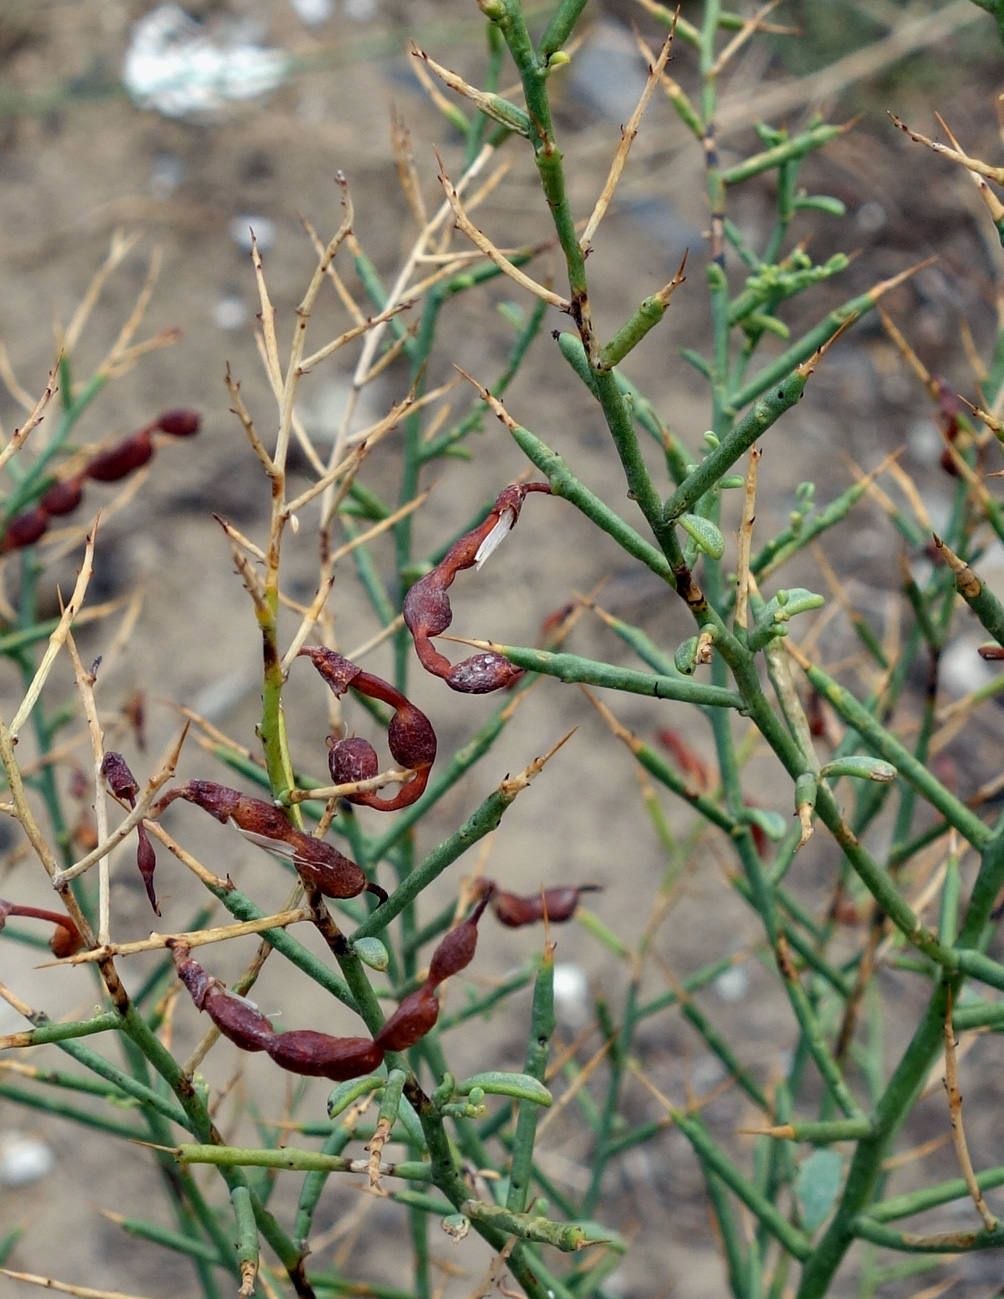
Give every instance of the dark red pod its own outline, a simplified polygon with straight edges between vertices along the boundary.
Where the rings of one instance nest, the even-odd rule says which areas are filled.
[[[143,429],[127,438],[107,451],[96,456],[85,467],[85,476],[96,481],[111,482],[124,478],[150,460],[153,453],[153,446],[150,430]]]
[[[82,481],[79,476],[55,483],[40,497],[39,506],[49,516],[62,516],[70,513],[78,507],[81,502],[83,494]]]
[[[140,788],[133,774],[121,754],[115,751],[107,751],[103,756],[101,770],[113,794],[132,805]]]
[[[175,437],[185,437],[193,435],[199,431],[201,424],[201,413],[192,409],[179,408],[162,412],[154,422],[158,430]]]
[[[284,1069],[301,1075],[327,1078],[333,1081],[343,1081],[362,1076],[378,1068],[383,1061],[384,1052],[373,1039],[361,1037],[336,1037],[312,1030],[293,1030],[274,1035],[266,1049],[271,1058]]]
[[[402,609],[404,621],[413,638],[417,655],[425,669],[444,680],[453,689],[462,693],[485,693],[511,685],[523,674],[497,653],[477,655],[455,666],[432,645],[430,638],[444,632],[452,622],[452,609],[446,592],[459,572],[483,562],[517,521],[526,495],[531,492],[551,493],[549,483],[512,484],[501,491],[484,521],[455,542],[437,567],[413,584],[405,596]]]
[[[491,895],[492,910],[501,924],[513,928],[542,921],[546,912],[548,921],[554,923],[565,923],[575,915],[582,892],[598,891],[602,886],[587,884],[585,885],[556,887],[536,894],[521,896],[506,892],[495,888]],[[492,887],[489,881],[484,882],[488,887]]]
[[[0,539],[0,554],[29,546],[35,542],[48,530],[48,514],[38,506],[16,516],[10,521]]]
[[[51,911],[30,906],[23,906],[0,899],[0,930],[2,930],[8,916],[38,919],[52,924],[54,929],[48,945],[57,959],[62,959],[73,955],[83,947],[83,939],[73,921],[67,916]]]
[[[351,783],[372,778],[378,774],[379,768],[378,757],[372,745],[362,737],[347,737],[347,738],[329,743],[328,758],[329,770],[333,783],[338,785]],[[357,796],[348,794],[347,801],[354,801]]]
[[[137,827],[138,844],[137,853],[137,866],[144,883],[145,889],[152,908],[159,917],[162,913],[156,895],[154,883],[154,874],[157,862],[155,851],[144,826],[140,823]]]
[[[427,983],[434,988],[445,979],[457,973],[468,965],[475,954],[478,935],[477,924],[492,897],[492,891],[488,890],[469,917],[453,928],[445,935],[435,950],[430,964]]]
[[[404,999],[376,1036],[375,1042],[382,1051],[404,1051],[413,1046],[432,1029],[438,1017],[439,1003],[433,987],[427,983]]]

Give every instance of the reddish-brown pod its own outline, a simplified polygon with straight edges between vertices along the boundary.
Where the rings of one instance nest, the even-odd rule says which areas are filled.
[[[453,689],[462,693],[485,693],[511,685],[523,673],[502,656],[490,653],[477,655],[455,666],[431,644],[431,638],[444,632],[452,623],[452,609],[446,592],[459,572],[485,562],[516,523],[525,497],[530,492],[551,493],[549,483],[512,484],[501,491],[484,521],[453,544],[438,566],[415,583],[406,594],[402,611],[405,624],[412,635],[419,660],[429,672],[443,679]]]
[[[153,454],[153,446],[150,430],[143,429],[127,438],[105,452],[99,454],[89,461],[85,469],[85,476],[96,481],[105,482],[113,482],[124,478],[147,462]]]
[[[199,431],[201,424],[201,416],[199,412],[191,409],[183,408],[178,408],[160,413],[154,422],[156,428],[164,433],[177,437],[185,437],[193,435]]]
[[[48,514],[38,506],[16,516],[9,522],[0,539],[0,553],[5,553],[26,547],[39,540],[48,528]]]
[[[107,751],[102,760],[102,773],[113,794],[131,807],[135,807],[135,799],[139,791],[139,785],[121,754],[114,751]],[[136,828],[138,841],[137,856],[137,866],[143,880],[147,895],[153,909],[158,916],[162,915],[155,891],[153,879],[157,862],[155,851],[144,826],[141,822]]]
[[[57,959],[62,959],[73,955],[83,947],[83,939],[74,923],[69,917],[48,910],[27,906],[22,906],[0,898],[0,930],[2,930],[8,916],[38,919],[52,924],[54,929],[48,945]]]
[[[79,476],[54,483],[40,498],[39,506],[49,516],[62,516],[70,513],[78,507],[81,502],[83,494],[82,481]]]
[[[427,983],[405,998],[394,1013],[386,1022],[376,1037],[375,1042],[384,1051],[404,1051],[415,1045],[435,1025],[439,1011],[439,1002],[433,987]]]
[[[492,890],[487,890],[471,915],[447,933],[435,950],[430,964],[427,983],[434,988],[445,979],[457,973],[468,965],[475,954],[478,935],[477,925],[492,896]]]
[[[490,898],[492,910],[499,922],[507,927],[514,928],[541,921],[546,914],[548,921],[554,923],[565,923],[574,916],[582,893],[600,890],[601,886],[590,884],[571,886],[562,886],[525,896],[516,895],[499,889],[489,881],[482,881],[482,888],[490,890]]]
[[[396,762],[416,773],[392,797],[384,798],[375,790],[346,795],[347,801],[385,811],[399,810],[414,803],[426,789],[430,769],[436,757],[437,743],[434,729],[428,718],[392,685],[376,675],[364,671],[338,653],[324,647],[307,647],[299,652],[310,659],[336,696],[341,697],[350,687],[359,693],[390,705],[395,711],[388,727],[388,745]],[[379,773],[377,754],[367,740],[357,737],[349,738],[329,742],[329,768],[334,784],[344,784],[371,778]]]
[[[287,1071],[307,1076],[323,1077],[333,1081],[345,1081],[371,1072],[381,1065],[385,1053],[373,1039],[360,1037],[335,1037],[313,1030],[292,1030],[275,1035],[266,1048],[271,1058]]]

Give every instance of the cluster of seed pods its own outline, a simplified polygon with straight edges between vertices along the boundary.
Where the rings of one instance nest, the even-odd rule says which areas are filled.
[[[425,984],[403,1000],[374,1038],[333,1036],[313,1030],[275,1031],[270,1020],[246,999],[229,992],[191,957],[187,944],[174,943],[173,954],[178,974],[198,1008],[206,1012],[223,1035],[245,1051],[266,1052],[279,1066],[293,1073],[342,1081],[359,1077],[379,1067],[388,1051],[404,1051],[413,1046],[435,1026],[439,1011],[438,986],[447,978],[465,968],[474,956],[477,942],[477,924],[490,899],[485,895],[466,919],[449,931],[435,950]]]
[[[484,563],[517,522],[526,495],[531,492],[551,493],[548,482],[508,485],[498,496],[486,519],[452,545],[439,565],[412,585],[404,599],[403,619],[413,638],[417,655],[427,671],[443,679],[454,690],[462,693],[481,694],[509,686],[522,675],[503,655],[481,652],[453,666],[432,644],[431,637],[442,634],[452,623],[452,611],[447,592],[458,572]]]
[[[175,437],[189,437],[199,430],[201,419],[199,413],[193,410],[179,408],[162,413],[153,421],[117,444],[91,458],[76,475],[56,482],[45,491],[34,506],[11,519],[0,537],[0,553],[5,553],[28,546],[39,540],[47,530],[51,518],[70,514],[82,502],[85,479],[107,483],[121,480],[150,460],[155,450],[153,435],[158,432]]]
[[[5,922],[9,916],[37,919],[54,925],[53,933],[49,941],[49,945],[54,955],[59,959],[70,957],[83,947],[83,939],[73,921],[67,916],[47,910],[16,904],[0,898],[0,931],[4,928]]]
[[[437,750],[436,734],[429,719],[397,690],[383,679],[363,670],[336,652],[322,647],[308,647],[299,652],[309,658],[337,697],[341,697],[350,687],[359,693],[390,705],[395,711],[388,727],[388,745],[394,760],[415,773],[391,800],[382,798],[375,790],[347,795],[347,801],[385,811],[397,810],[413,804],[424,792]],[[328,766],[334,784],[344,784],[372,778],[379,770],[377,754],[368,741],[358,736],[329,741]]]

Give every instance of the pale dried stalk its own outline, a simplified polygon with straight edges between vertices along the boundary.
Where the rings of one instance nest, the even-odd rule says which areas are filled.
[[[403,614],[398,614],[393,621],[351,651],[347,656],[352,662],[357,662],[367,654],[382,644],[396,633],[404,624]]]
[[[960,165],[969,171],[999,184],[1004,184],[1004,168],[991,166],[966,154],[959,148],[953,148],[931,139],[909,128],[900,118],[890,112],[889,116],[895,125],[916,142],[923,144],[934,152]],[[948,129],[943,120],[938,115],[938,121],[949,134]]]
[[[168,327],[142,342],[123,350],[109,361],[106,373],[108,378],[118,378],[125,374],[136,362],[149,353],[174,344],[181,338],[181,330],[176,327]]]
[[[0,379],[14,400],[27,411],[31,411],[35,403],[30,393],[21,385],[16,376],[5,344],[0,339]]]
[[[271,456],[258,437],[254,426],[253,419],[244,404],[240,394],[240,382],[233,379],[228,362],[225,371],[225,382],[231,402],[232,413],[236,414],[242,424],[251,446],[270,479],[276,476],[276,467]]]
[[[419,233],[409,254],[405,259],[397,278],[387,296],[386,306],[404,298],[407,285],[413,273],[416,258],[424,253],[433,237],[447,220],[453,209],[446,200]],[[353,376],[353,385],[357,389],[361,386],[363,378],[372,367],[385,325],[379,325],[367,337]],[[485,145],[458,181],[456,188],[458,193],[462,194],[471,181],[479,175],[495,152],[493,145]]]
[[[952,991],[949,985],[946,989],[945,1045],[946,1076],[945,1081],[949,1104],[953,1141],[961,1171],[975,1206],[987,1230],[994,1231],[998,1224],[996,1217],[990,1212],[977,1181],[969,1153],[962,1122],[962,1098],[958,1083],[955,1034],[952,1022]]]
[[[153,933],[147,939],[121,944],[111,944],[88,951],[77,953],[60,961],[50,962],[41,968],[99,962],[110,956],[124,956],[166,948],[178,944],[196,947],[259,933],[269,929],[285,928],[298,922],[312,919],[312,913],[306,908],[296,908],[256,919],[231,925],[172,934]]]
[[[45,409],[57,389],[55,383],[57,369],[53,369],[49,373],[46,389],[33,407],[22,425],[16,429],[10,439],[0,452],[0,469],[20,450],[28,437],[41,420]]]
[[[141,1296],[131,1295],[121,1291],[111,1291],[62,1282],[43,1276],[11,1270],[0,1266],[0,1275],[4,1275],[16,1280],[39,1286],[45,1289],[74,1296],[78,1299],[145,1299]]]
[[[530,277],[508,260],[491,240],[475,226],[465,212],[458,193],[446,172],[444,162],[437,152],[437,158],[440,168],[439,178],[459,228],[483,254],[505,274],[523,288],[546,303],[564,312],[571,310],[569,300],[547,288]]]
[[[107,787],[102,768],[104,753],[103,733],[98,716],[94,690],[96,678],[94,670],[85,670],[79,656],[72,633],[68,631],[66,641],[71,660],[91,742],[94,775],[96,834],[99,843],[108,838],[108,810],[104,794]],[[99,864],[99,920],[97,940],[102,947],[110,944],[110,895],[109,860],[106,856]]]
[[[762,454],[754,445],[749,452],[749,465],[745,485],[743,509],[738,542],[737,577],[737,589],[735,615],[735,625],[747,630],[750,574],[750,563],[755,507],[758,465]]]
[[[309,789],[292,789],[288,795],[288,800],[292,805],[310,801],[332,800],[377,790],[389,784],[404,783],[415,774],[413,769],[390,769],[372,777],[338,785],[313,787]]]
[[[300,362],[299,372],[301,376],[309,372],[312,368],[349,342],[414,305],[414,298],[398,302],[375,315],[364,319],[332,340],[317,351]]]
[[[425,227],[428,221],[428,215],[413,154],[410,132],[402,114],[394,106],[392,110],[391,125],[391,142],[397,168],[399,182],[413,216],[419,228]]]
[[[265,279],[260,251],[252,232],[252,243],[251,256],[259,295],[260,309],[261,334],[267,359],[266,372],[277,400],[281,399],[283,383],[275,326],[275,311],[269,296]],[[323,255],[323,247],[318,252],[319,262]]]
[[[16,742],[21,728],[30,715],[58,654],[67,637],[72,622],[81,607],[93,569],[94,542],[97,526],[96,520],[88,536],[84,555],[71,598],[62,613],[59,623],[52,633],[36,673],[9,727],[12,740]]]
[[[62,890],[69,881],[84,873],[105,856],[120,842],[130,834],[133,829],[146,815],[160,789],[173,776],[188,729],[187,721],[178,738],[167,751],[163,760],[136,800],[136,804],[118,826],[90,852],[70,867],[50,873],[55,887]]]
[[[350,193],[344,178],[339,172],[336,179],[341,188],[344,213],[342,222],[326,246],[322,255],[318,260],[303,298],[295,310],[296,318],[283,387],[275,452],[273,458],[278,469],[284,474],[291,427],[294,400],[301,372],[300,368],[306,339],[306,332],[312,310],[325,279],[327,268],[334,259],[340,246],[352,229],[353,211]]]
[[[100,375],[110,375],[114,370],[119,372],[137,330],[146,312],[159,276],[162,262],[162,248],[158,245],[153,248],[146,277],[138,295],[136,303],[130,315],[122,326],[105,359],[98,367],[96,373]],[[68,340],[63,349],[68,352],[72,349]]]
[[[356,323],[362,323],[365,317],[363,312],[344,283],[333,263],[329,263],[327,270],[327,275],[348,313]],[[305,217],[301,217],[301,221],[318,257],[323,257],[324,245],[313,226]]]
[[[769,0],[755,14],[744,22],[742,26],[721,51],[712,67],[711,76],[718,77],[729,62],[754,33],[763,29],[763,21],[772,10],[779,4],[781,0]],[[789,33],[798,29],[788,28]]]
[[[265,553],[252,541],[223,516],[214,513],[213,517],[220,525],[233,546],[242,548],[248,555],[262,563],[266,562]]]
[[[621,128],[621,138],[604,185],[579,241],[580,248],[585,251],[591,246],[594,235],[607,211],[627,160],[632,145],[638,133],[639,124],[651,97],[666,67],[675,34],[675,25],[667,37],[655,62],[650,66],[646,83],[633,113],[627,124]]]
[[[159,822],[145,821],[145,830],[162,844],[204,884],[212,890],[228,889],[228,881],[217,876],[207,868],[178,843],[163,827]]]
[[[126,236],[121,229],[116,229],[112,235],[109,251],[103,264],[94,275],[69,324],[62,338],[62,352],[71,353],[75,350],[91,312],[99,299],[105,284],[112,273],[137,244],[140,237],[137,233]]]
[[[281,661],[281,666],[284,672],[288,670],[317,622],[335,581],[334,568],[338,561],[359,547],[392,528],[395,524],[421,506],[429,496],[428,489],[384,519],[375,524],[329,555],[325,563],[326,575],[320,583],[311,605],[305,610],[299,627]]]

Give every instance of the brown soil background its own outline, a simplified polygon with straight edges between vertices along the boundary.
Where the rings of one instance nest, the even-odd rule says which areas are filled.
[[[387,136],[391,102],[408,118],[428,203],[438,202],[433,142],[457,174],[458,144],[418,90],[402,52],[406,32],[445,22],[421,41],[442,61],[477,78],[479,43],[469,27],[475,6],[459,1],[389,5],[370,29],[338,18],[309,34],[280,0],[192,6],[210,21],[235,12],[256,22],[265,42],[303,52],[334,45],[342,59],[208,125],[169,121],[117,97],[4,120],[0,145],[1,333],[22,384],[38,392],[52,359],[52,322],[66,322],[119,225],[145,236],[108,288],[75,363],[78,379],[100,358],[139,291],[153,245],[163,248],[164,270],[147,323],[183,329],[179,345],[154,354],[101,397],[80,426],[81,439],[127,432],[167,406],[197,405],[206,418],[197,444],[164,448],[141,495],[102,527],[93,600],[147,585],[143,616],[126,652],[101,675],[100,702],[113,729],[123,700],[145,691],[153,755],[174,733],[176,702],[195,708],[250,745],[258,709],[259,636],[213,511],[260,538],[268,491],[229,406],[221,378],[228,361],[264,431],[274,418],[253,343],[254,287],[250,263],[227,229],[243,213],[275,223],[265,271],[285,335],[313,264],[300,213],[324,233],[338,221],[335,170],[349,176],[361,241],[388,276],[412,235]],[[826,103],[836,121],[862,111],[859,127],[805,166],[804,184],[847,202],[847,224],[809,214],[798,223],[818,261],[835,247],[860,250],[850,269],[787,315],[795,327],[935,251],[941,258],[889,302],[924,361],[967,395],[976,395],[958,341],[963,318],[986,355],[994,326],[992,273],[1002,265],[966,178],[933,161],[888,125],[886,107],[928,131],[937,106],[973,154],[994,160],[999,150],[991,100],[1000,59],[986,18],[935,52]],[[543,681],[489,756],[439,804],[419,833],[419,854],[448,835],[491,788],[578,726],[571,742],[509,812],[493,842],[486,871],[520,890],[581,879],[606,885],[592,909],[630,944],[642,930],[665,860],[639,802],[630,763],[576,689]],[[627,370],[693,448],[708,418],[703,385],[676,352],[705,343],[702,162],[666,104],[653,103],[615,211],[604,224],[589,268],[600,332],[610,333],[692,248],[689,278],[664,324],[631,358]],[[157,1189],[146,1153],[0,1102],[0,1128],[43,1132],[57,1155],[57,1172],[29,1186],[0,1192],[0,1232],[25,1227],[10,1266],[150,1297],[195,1295],[188,1265],[102,1220],[95,1207],[159,1216]],[[757,535],[783,527],[797,482],[812,477],[824,502],[850,481],[847,455],[869,467],[900,444],[935,517],[949,497],[931,414],[875,324],[865,320],[827,359],[802,404],[765,441]],[[672,648],[687,626],[675,604],[567,506],[531,499],[515,536],[481,576],[457,583],[454,632],[532,644],[546,615],[606,577],[602,602]],[[669,1130],[610,1169],[599,1218],[635,1238],[609,1292],[705,1299],[723,1294],[725,1282],[698,1167],[680,1134]],[[86,74],[117,76],[130,24],[148,6],[111,0],[0,5],[4,86],[28,94]],[[614,455],[596,413],[550,343],[550,320],[506,402],[515,416],[560,450],[582,478],[632,518]],[[751,950],[760,926],[726,884],[727,846],[708,838],[690,863],[645,988],[652,993],[724,953]],[[353,1277],[404,1284],[405,1213],[331,1180],[316,1220],[318,1230],[343,1229],[314,1261],[339,1257]],[[419,547],[436,545],[525,467],[500,425],[486,423],[471,463],[445,462],[428,476],[434,491],[416,526]],[[762,1080],[775,1077],[795,1037],[788,1009],[765,968],[750,958],[746,994],[730,1003],[712,989],[698,999]],[[886,631],[899,575],[899,540],[868,505],[831,537],[828,552],[856,607]],[[488,383],[502,367],[509,334],[493,307],[516,294],[498,285],[461,298],[447,311],[433,378],[445,379],[454,360]],[[676,1104],[721,1082],[720,1066],[676,1014],[647,1021],[637,1044],[648,1075]],[[578,213],[589,212],[620,126],[567,89],[558,114]],[[171,823],[192,849],[266,907],[281,905],[285,885],[264,855],[243,849],[185,809]],[[987,1037],[967,1055],[963,1083],[978,1166],[1000,1164],[998,1039]],[[543,239],[549,229],[528,159],[513,149],[514,165],[484,222],[502,243]],[[456,1072],[521,1064],[529,1000],[522,995],[482,1031],[447,1044]],[[0,945],[0,979],[53,1017],[88,1009],[88,995],[70,972],[33,971],[20,945]],[[272,961],[256,996],[292,1024],[356,1031],[311,989]],[[286,691],[295,761],[317,770],[325,730],[321,687],[303,666]],[[415,679],[414,698],[436,721],[443,755],[474,734],[493,702],[450,696],[429,679]],[[965,794],[1000,767],[998,712],[987,705],[952,752]],[[622,721],[650,740],[659,725],[680,727],[706,752],[710,737],[680,707],[625,697],[608,700]],[[575,1188],[588,1173],[589,1143],[571,1108],[544,1145],[553,1177]],[[253,1060],[222,1119],[235,1132],[251,1095],[266,1118],[282,1117],[287,1084]],[[578,964],[616,1002],[626,974],[586,933],[561,932],[557,958]],[[536,935],[485,929],[473,978],[486,986],[533,952]],[[303,411],[315,429],[332,428],[351,362],[322,369],[302,387]],[[113,900],[116,938],[144,937],[151,925],[145,901],[126,858],[117,863]],[[923,990],[907,975],[884,972],[890,1056],[912,1027]],[[835,856],[820,834],[790,876],[808,906],[825,907]],[[347,653],[376,627],[348,569],[335,591],[340,645]],[[752,1115],[734,1087],[704,1111],[714,1133],[748,1168],[751,1148],[734,1134]],[[726,105],[742,103],[784,70],[753,52],[722,87]],[[770,756],[757,754],[746,775],[751,795],[787,815],[789,792]],[[432,1248],[459,1270],[447,1293],[468,1294],[486,1259],[473,1237],[456,1249],[444,1238]],[[163,862],[164,930],[183,926],[194,905],[191,881]],[[989,1295],[1001,1272],[991,1255],[949,1264],[960,1294]],[[742,190],[733,215],[757,244],[773,201],[768,182]],[[287,547],[289,591],[310,594],[316,565],[309,525]],[[919,1108],[904,1146],[948,1132],[940,1085]],[[586,617],[569,648],[627,663],[619,643]],[[3,893],[41,902],[47,893],[33,862],[20,859],[4,878]],[[376,490],[397,491],[394,438],[372,457],[365,478]],[[163,154],[182,160],[185,178],[168,198],[151,191],[152,168]],[[943,1148],[893,1185],[956,1175],[952,1156]],[[227,333],[214,322],[213,307],[228,295],[247,304],[249,324]],[[659,1116],[654,1100],[633,1084],[624,1097],[630,1122]],[[214,955],[213,972],[229,978],[249,959],[254,943]],[[595,13],[589,54],[610,54],[622,38]],[[392,369],[374,397],[377,412],[402,395],[406,380]],[[95,628],[79,636],[85,660],[107,651],[113,631]],[[230,1078],[235,1058],[224,1044],[205,1065],[212,1083]],[[226,778],[190,744],[180,774]],[[453,896],[469,857],[440,880],[427,914]],[[735,130],[722,141],[727,161],[753,151],[753,135]],[[370,31],[389,33],[384,57],[363,57],[355,43]],[[179,1006],[175,1033],[193,1042],[200,1027],[187,1004]],[[320,342],[343,323],[327,302],[312,334]],[[824,657],[834,663],[852,640],[835,624]],[[5,717],[20,694],[10,668],[0,675]],[[825,590],[807,557],[785,576]],[[322,1118],[325,1088],[316,1086],[299,1114]],[[293,1178],[274,1198],[281,1215],[296,1198]],[[685,832],[689,815],[666,800],[675,830]],[[14,1012],[1,1007],[0,1032],[21,1027]],[[686,50],[674,70],[685,82],[694,72]],[[792,129],[806,121],[805,104],[787,109]],[[19,412],[6,397],[0,407],[7,429]],[[1000,556],[989,555],[986,575],[1001,576]],[[850,1268],[839,1294],[856,1293]],[[912,1294],[917,1280],[883,1294]]]

